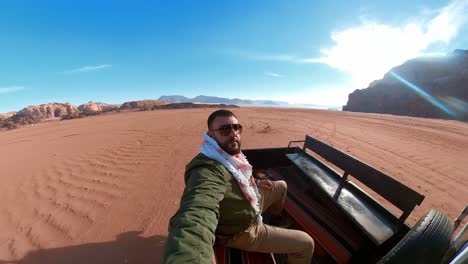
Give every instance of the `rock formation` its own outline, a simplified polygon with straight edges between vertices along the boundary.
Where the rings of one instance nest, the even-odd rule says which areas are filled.
[[[29,106],[19,111],[13,115],[1,121],[0,127],[10,129],[12,129],[22,125],[34,124],[49,119],[54,119],[59,118],[63,116],[76,114],[80,111],[73,105],[69,103],[49,103],[47,104],[35,105]]]
[[[342,109],[345,111],[381,113],[421,117],[468,120],[468,50],[457,50],[447,56],[443,57],[424,57],[411,60],[393,69],[385,75],[383,79],[371,83],[367,89],[357,90],[350,94],[347,103]]]
[[[85,113],[102,112],[106,112],[110,111],[117,110],[119,107],[115,105],[105,104],[107,103],[94,102],[90,101],[90,102],[78,106],[78,110],[81,112]]]
[[[154,107],[163,105],[167,104],[167,103],[157,100],[143,100],[139,101],[135,101],[125,102],[125,103],[121,105],[120,109],[122,110],[135,109],[145,109],[149,110],[153,108]]]
[[[76,106],[69,103],[49,103],[47,104],[35,105],[29,106],[21,110],[15,114],[12,118],[16,116],[17,117],[36,117],[40,119],[48,119],[59,118],[65,115],[75,114],[79,112]]]
[[[8,113],[0,114],[0,121],[4,120],[16,114],[16,112],[6,112]]]
[[[171,104],[156,100],[143,100],[141,101],[133,101],[124,103],[120,108],[118,106],[91,101],[81,105],[78,108],[69,103],[53,103],[29,106],[17,112],[12,112],[4,114],[0,114],[0,130],[5,129],[13,129],[21,126],[39,123],[45,120],[55,119],[66,120],[81,118],[89,116],[98,115],[105,112],[124,110],[133,110],[138,111],[162,109],[204,108],[228,108],[239,107],[234,105],[216,104],[173,103]]]

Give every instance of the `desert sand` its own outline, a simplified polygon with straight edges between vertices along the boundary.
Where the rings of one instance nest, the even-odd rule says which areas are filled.
[[[184,109],[121,113],[64,121],[57,121],[0,133],[0,263],[159,263],[167,233],[167,222],[176,210],[184,187],[183,174],[185,164],[198,153],[207,117],[213,109]],[[456,217],[468,201],[468,123],[453,121],[332,111],[262,108],[234,109],[244,127],[243,148],[285,147],[292,140],[302,140],[307,133],[335,146],[381,170],[426,196],[422,205],[416,209],[407,222],[412,225],[432,208],[446,212],[451,218]]]

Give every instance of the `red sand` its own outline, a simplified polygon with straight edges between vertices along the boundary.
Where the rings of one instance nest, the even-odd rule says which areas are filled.
[[[184,186],[183,173],[185,164],[198,152],[207,117],[213,109],[186,109],[113,114],[59,122],[53,122],[0,133],[0,201],[0,262],[20,260],[24,263],[158,263],[163,249],[169,219],[178,207],[179,199]],[[467,202],[468,146],[468,124],[456,121],[413,118],[384,115],[312,110],[260,108],[243,108],[234,110],[244,127],[243,148],[284,147],[292,140],[302,140],[307,133],[359,158],[390,175],[426,196],[424,203],[414,211],[409,220],[410,225],[432,208],[446,212],[452,218],[456,217]]]

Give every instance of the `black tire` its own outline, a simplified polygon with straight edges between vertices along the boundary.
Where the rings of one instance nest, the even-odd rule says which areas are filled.
[[[449,246],[454,230],[453,222],[444,214],[438,211],[432,209],[426,216],[422,217],[406,235],[402,239],[397,245],[393,248],[378,262],[379,264],[408,263],[440,264],[441,261],[445,253]]]

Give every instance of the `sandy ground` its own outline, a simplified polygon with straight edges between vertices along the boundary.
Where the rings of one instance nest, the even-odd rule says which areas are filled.
[[[167,222],[177,208],[183,186],[184,165],[198,152],[207,117],[212,109],[188,109],[123,113],[43,124],[0,133],[0,263],[12,263],[16,260],[22,263],[159,263],[167,233]],[[468,201],[468,124],[462,122],[368,114],[312,110],[257,108],[242,108],[235,111],[244,127],[243,148],[284,147],[291,140],[300,140],[309,134],[344,150],[396,178],[426,196],[424,203],[414,211],[408,222],[412,224],[433,207],[445,212],[452,218],[456,217]]]

